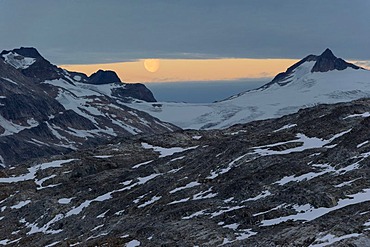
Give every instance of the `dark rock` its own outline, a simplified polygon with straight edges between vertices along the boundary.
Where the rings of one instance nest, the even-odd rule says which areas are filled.
[[[316,58],[316,62],[311,71],[314,72],[325,72],[333,70],[343,70],[347,68],[357,69],[361,68],[351,63],[348,63],[342,59],[335,56],[334,55],[330,49],[326,49],[321,55]]]
[[[131,84],[133,83],[127,83],[121,88],[117,88],[113,89],[112,94],[113,95],[117,97],[124,98],[128,98],[137,99],[142,100],[148,102],[156,102],[156,100],[153,95],[151,91],[144,85],[139,83]]]
[[[116,73],[113,71],[105,70],[107,71],[102,70],[98,70],[98,71],[91,75],[88,79],[87,83],[91,84],[100,85],[105,84],[116,83],[121,82],[121,81]]]

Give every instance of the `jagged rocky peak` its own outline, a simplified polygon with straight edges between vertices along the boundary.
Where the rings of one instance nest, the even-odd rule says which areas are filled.
[[[20,71],[27,77],[33,78],[40,82],[47,80],[58,79],[62,77],[62,71],[63,70],[52,64],[41,55],[38,50],[32,47],[21,47],[9,51],[5,50],[1,52],[1,58],[8,64]]]
[[[333,70],[343,70],[348,68],[357,69],[361,68],[351,63],[349,63],[340,58],[337,58],[329,48],[327,48],[321,55],[316,57],[316,62],[311,71],[312,72],[325,72]]]
[[[335,56],[331,50],[328,48],[320,55],[314,55],[312,54],[307,56],[287,69],[285,72],[280,73],[269,83],[260,88],[267,88],[273,84],[277,84],[283,86],[289,83],[295,72],[299,70],[304,71],[303,73],[326,72],[336,70],[344,70],[348,68],[355,69],[360,69],[361,67],[355,65]],[[299,73],[302,74],[302,72]]]
[[[88,83],[91,84],[99,85],[113,83],[117,82],[121,82],[120,78],[118,76],[114,71],[108,70],[98,70],[98,71],[92,74],[89,78]]]

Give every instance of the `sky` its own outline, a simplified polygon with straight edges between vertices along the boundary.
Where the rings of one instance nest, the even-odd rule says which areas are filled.
[[[271,0],[155,0],[52,0],[0,0],[0,49],[11,49],[22,46],[31,46],[37,48],[42,55],[53,63],[74,70],[84,68],[81,72],[90,73],[91,68],[96,69],[109,65],[122,69],[120,76],[123,81],[134,82],[221,81],[245,79],[271,77],[278,72],[283,71],[293,63],[309,54],[319,54],[329,46],[337,56],[354,61],[358,61],[366,66],[370,65],[370,47],[367,43],[370,39],[370,1],[362,0],[312,0],[308,1],[286,0],[281,1]],[[144,61],[149,58],[160,59],[160,66],[154,73],[144,69]],[[254,68],[244,61],[249,59],[260,67]],[[199,76],[199,70],[205,72]],[[240,71],[234,71],[237,66]]]

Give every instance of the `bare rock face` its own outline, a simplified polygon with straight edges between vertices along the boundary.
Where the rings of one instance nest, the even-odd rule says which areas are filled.
[[[348,63],[342,59],[335,56],[330,49],[326,49],[321,55],[316,58],[316,62],[311,71],[314,72],[325,72],[333,70],[343,70],[347,68],[357,69],[361,68],[353,64],[349,63]]]
[[[48,245],[67,246],[181,246],[292,246],[353,246],[364,247],[370,245],[370,179],[370,100],[364,99],[351,102],[332,105],[322,105],[301,110],[297,113],[280,118],[253,122],[222,130],[200,131],[191,130],[170,132],[159,135],[139,135],[117,139],[91,148],[30,162],[27,167],[0,170],[0,234],[2,243],[17,246],[44,246]]]
[[[156,100],[153,94],[145,85],[138,83],[132,84],[128,83],[126,84],[125,84],[124,88],[117,88],[113,90],[112,94],[118,97],[123,98],[127,98],[129,102],[131,97],[132,100],[133,99],[137,99],[142,100],[148,102],[156,102]]]
[[[105,70],[107,71],[102,70],[98,70],[98,71],[92,74],[88,79],[87,83],[92,84],[98,85],[105,84],[121,82],[120,78],[117,75],[114,71]]]

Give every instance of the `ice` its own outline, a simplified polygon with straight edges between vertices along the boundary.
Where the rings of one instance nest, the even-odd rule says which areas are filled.
[[[310,245],[309,247],[322,247],[327,246],[342,240],[345,239],[356,237],[360,236],[362,234],[355,233],[351,233],[353,234],[349,234],[338,237],[332,234],[328,234],[316,240],[315,243]]]
[[[170,191],[169,193],[171,194],[176,192],[179,191],[190,188],[201,185],[202,184],[196,181],[192,181],[194,182],[191,182],[185,185],[186,186],[179,187],[175,189]]]
[[[151,145],[147,143],[141,143],[143,148],[146,149],[153,149],[155,152],[159,152],[160,153],[159,158],[164,157],[170,156],[174,154],[175,153],[183,152],[189,150],[195,149],[199,146],[188,147],[188,148],[177,147],[165,148]]]
[[[140,246],[141,242],[140,244],[140,241],[136,240],[132,240],[124,245],[126,246],[124,247],[135,247]]]
[[[191,139],[198,140],[202,138],[202,136],[200,135],[196,135],[191,137],[193,138]]]

